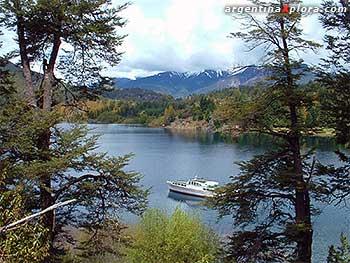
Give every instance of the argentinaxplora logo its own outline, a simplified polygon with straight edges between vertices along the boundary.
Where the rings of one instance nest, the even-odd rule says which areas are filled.
[[[268,5],[240,5],[242,6],[234,5],[226,5],[224,10],[226,14],[231,14],[235,13],[239,14],[250,13],[286,13],[290,14],[295,13],[301,13],[310,14],[323,12],[328,13],[346,13],[349,9],[345,6],[326,6],[328,7],[312,6],[303,5],[300,3],[296,4]]]

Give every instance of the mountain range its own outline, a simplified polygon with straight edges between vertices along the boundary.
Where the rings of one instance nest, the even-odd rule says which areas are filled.
[[[150,90],[148,90],[137,88],[127,88],[123,89],[115,88],[106,91],[102,93],[102,96],[106,98],[114,99],[118,100],[145,101],[157,101],[166,100],[170,98],[171,96]]]
[[[155,75],[133,79],[123,78],[114,78],[114,86],[123,89],[139,88],[172,95],[176,97],[181,97],[193,94],[209,93],[218,90],[243,86],[251,86],[264,81],[268,76],[272,74],[268,69],[255,66],[250,66],[248,67],[240,68],[234,71],[212,70],[206,70],[199,72],[183,72],[185,73],[170,71],[161,72]],[[301,83],[307,83],[315,77],[309,73],[302,77]],[[307,65],[302,65],[302,67],[307,67]]]
[[[244,86],[251,86],[255,85],[259,82],[263,82],[273,73],[268,69],[255,66],[248,67],[240,68],[234,71],[222,70],[206,70],[198,72],[184,72],[166,71],[150,76],[133,79],[125,78],[117,78],[113,79],[115,89],[110,90],[105,92],[102,96],[114,99],[133,99],[158,100],[163,98],[163,95],[171,95],[175,97],[182,97],[194,94],[204,94],[219,90]],[[18,87],[24,87],[24,81],[21,68],[13,63],[9,63],[4,67],[14,74],[14,79]],[[299,82],[304,84],[316,78],[313,73],[306,73]],[[40,73],[33,72],[34,82],[38,85],[42,76]],[[301,70],[302,72],[309,67],[303,63]],[[23,97],[25,92],[20,88],[19,92]]]

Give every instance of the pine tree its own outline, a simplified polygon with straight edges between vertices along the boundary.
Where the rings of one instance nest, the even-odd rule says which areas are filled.
[[[260,47],[264,48],[266,55],[262,66],[270,72],[271,76],[266,84],[266,90],[257,100],[254,106],[242,118],[245,122],[244,129],[272,135],[272,143],[277,145],[278,149],[256,157],[249,161],[240,163],[241,169],[240,175],[231,177],[231,182],[219,190],[212,204],[221,211],[221,215],[232,214],[236,229],[230,239],[229,248],[230,257],[234,258],[239,262],[311,262],[313,231],[311,221],[312,215],[315,211],[311,203],[311,196],[322,201],[327,191],[318,182],[318,178],[313,177],[315,161],[310,164],[306,161],[311,157],[308,153],[303,155],[301,149],[301,137],[308,129],[302,122],[302,113],[304,109],[308,109],[313,106],[312,94],[298,85],[298,81],[307,70],[298,58],[297,52],[314,51],[320,46],[312,41],[302,39],[302,31],[299,27],[301,17],[299,13],[281,13],[269,13],[263,21],[249,14],[244,15],[244,27],[248,31],[232,33],[232,37],[244,40],[251,50]],[[301,1],[279,1],[279,4],[270,4],[282,10],[283,4],[296,5]],[[266,3],[258,1],[253,2],[258,5],[265,5]]]
[[[110,157],[103,153],[95,153],[97,137],[87,135],[88,130],[82,126],[68,127],[62,127],[58,124],[62,119],[56,112],[42,112],[39,117],[35,109],[22,102],[17,102],[2,108],[0,116],[0,156],[1,160],[0,173],[6,173],[6,179],[3,183],[6,189],[21,187],[20,193],[24,203],[23,211],[27,214],[43,208],[42,177],[50,176],[51,188],[45,188],[48,192],[53,203],[74,199],[78,200],[69,206],[58,209],[53,215],[52,222],[47,223],[47,217],[43,217],[40,223],[46,231],[44,232],[47,237],[44,241],[49,243],[51,250],[51,254],[59,250],[54,249],[53,245],[57,238],[68,237],[69,233],[62,236],[65,226],[83,227],[91,229],[110,219],[115,219],[121,210],[126,210],[139,215],[146,206],[147,191],[141,190],[139,182],[141,177],[138,173],[125,171],[125,167],[128,163],[131,155],[116,157]],[[51,130],[49,149],[38,148],[37,144],[43,131]]]
[[[53,105],[53,88],[57,87],[59,81],[55,76],[55,70],[59,69],[69,83],[76,87],[87,89],[95,86],[98,82],[103,81],[100,75],[104,62],[114,66],[120,62],[121,54],[118,50],[125,36],[118,34],[117,29],[125,26],[125,20],[118,14],[128,6],[128,4],[121,5],[115,8],[111,7],[111,0],[63,1],[56,0],[52,1],[42,0],[35,1],[5,0],[1,4],[2,18],[2,24],[10,29],[16,29],[22,68],[26,84],[28,101],[45,109],[50,109]],[[41,87],[41,98],[35,97],[30,63],[34,61],[41,64],[44,75]],[[71,48],[62,50],[63,43]]]
[[[21,262],[40,262],[48,255],[48,245],[44,238],[46,229],[38,221],[31,222],[19,228],[10,229],[8,232],[0,231],[0,262],[6,262],[10,263]],[[0,229],[8,224],[25,217],[27,212],[23,196],[23,188],[21,184],[14,185],[13,181],[8,171],[8,159],[1,159],[0,164]],[[4,68],[8,62],[7,58],[0,57],[0,109],[12,104],[15,98],[15,88],[9,71]],[[0,157],[8,151],[3,144],[3,137],[0,135]],[[0,114],[4,113],[1,109]]]
[[[327,263],[349,263],[350,261],[350,245],[348,241],[346,236],[342,233],[340,238],[341,244],[341,246],[337,247],[336,249],[334,245],[333,245],[329,247],[329,253],[327,259]]]
[[[96,137],[88,137],[86,128],[78,126],[62,128],[58,123],[64,119],[56,111],[54,107],[58,102],[55,98],[58,88],[63,88],[74,95],[74,100],[80,100],[72,90],[87,94],[103,80],[100,75],[103,63],[114,65],[120,61],[121,53],[117,51],[124,37],[116,31],[126,23],[119,14],[128,4],[113,8],[110,0],[67,1],[53,0],[22,1],[18,0],[3,0],[1,4],[2,24],[8,28],[16,30],[21,64],[26,85],[27,103],[17,102],[1,109],[0,129],[1,159],[7,161],[6,168],[10,177],[5,184],[12,185],[23,184],[25,201],[27,212],[44,209],[59,201],[74,198],[79,200],[71,206],[61,209],[56,213],[52,211],[45,213],[41,220],[42,226],[46,229],[45,236],[50,248],[49,255],[44,261],[48,262],[56,252],[54,244],[66,225],[91,228],[110,218],[121,208],[137,214],[142,212],[146,204],[147,191],[139,189],[140,174],[132,172],[125,172],[124,168],[132,156],[110,157],[92,152],[96,149]],[[42,63],[43,78],[39,90],[34,89],[31,62]],[[65,82],[56,78],[55,73],[59,68],[65,76]],[[66,50],[62,50],[63,43],[70,47]]]
[[[8,58],[6,57],[0,56],[0,106],[5,105],[14,94],[15,93],[15,89],[13,81],[12,81],[10,72],[5,68],[8,62]],[[0,44],[0,48],[1,48],[3,44],[1,41]],[[4,34],[0,31],[0,36]]]

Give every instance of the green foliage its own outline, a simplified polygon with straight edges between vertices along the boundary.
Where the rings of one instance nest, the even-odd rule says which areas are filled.
[[[32,221],[25,224],[19,225],[15,227],[0,231],[0,262],[14,263],[21,262],[41,262],[48,254],[49,246],[44,237],[47,230],[42,225],[36,221]],[[24,192],[23,185],[14,183],[13,175],[8,172],[11,168],[11,162],[8,161],[8,158],[1,158],[0,167],[0,229],[7,225],[23,218],[30,214],[26,208],[26,201],[24,197]],[[0,93],[1,97],[0,101],[1,109],[12,104],[15,98],[15,88],[11,79],[11,74],[2,68],[7,62],[5,58],[0,58]],[[0,153],[7,152],[4,148],[6,139],[6,133],[0,134]],[[1,115],[9,112],[0,110]],[[5,132],[2,125],[0,127],[1,132]],[[0,116],[0,124],[4,117]],[[19,141],[24,138],[18,138]]]
[[[164,114],[164,124],[167,125],[168,125],[175,120],[176,117],[176,113],[174,109],[173,105],[170,105],[165,109]]]
[[[336,129],[336,136],[339,143],[350,145],[350,141],[350,85],[350,70],[349,72],[350,57],[349,53],[350,47],[350,18],[350,5],[348,1],[340,1],[340,3],[343,7],[347,8],[347,12],[336,13],[332,13],[325,12],[321,13],[320,19],[324,27],[327,31],[325,38],[326,48],[329,52],[329,56],[323,59],[324,62],[319,71],[320,81],[327,87],[327,98],[323,106],[325,110],[329,112],[332,119],[331,125]],[[333,7],[339,5],[338,1],[329,0],[324,2],[323,5],[324,9]]]
[[[59,58],[59,69],[69,83],[76,86],[90,87],[94,84],[101,80],[100,73],[102,69],[102,61],[114,66],[119,63],[121,54],[117,49],[121,44],[125,35],[118,35],[117,30],[125,25],[126,21],[119,16],[120,12],[126,8],[128,4],[121,5],[114,8],[109,0],[95,1],[75,1],[77,2],[56,0],[48,1],[44,0],[30,1],[17,1],[7,0],[1,2],[1,17],[5,18],[1,23],[10,29],[12,29],[17,26],[19,20],[25,32],[26,38],[26,43],[18,43],[26,46],[27,55],[42,64],[44,59],[50,64],[49,67],[55,67],[56,61],[55,49],[60,48],[61,42],[71,46],[73,49],[66,49]],[[21,52],[25,52],[22,48]],[[48,53],[50,57],[47,59]]]
[[[212,95],[215,102],[215,108],[212,116],[215,122],[217,122],[219,126],[226,124],[233,125],[239,124],[244,125],[247,113],[252,112],[252,108],[256,99],[264,92],[264,88],[260,87],[251,88],[247,87],[243,87],[239,89],[232,89],[216,92]]]
[[[336,248],[334,245],[330,246],[329,249],[329,253],[327,259],[327,263],[349,263],[350,261],[350,245],[346,236],[342,233],[340,238],[341,244],[340,246]]]
[[[285,146],[277,150],[256,157],[251,160],[239,163],[241,171],[240,176],[231,176],[231,182],[217,190],[217,195],[209,201],[212,206],[218,208],[220,216],[231,215],[238,230],[250,225],[249,229],[243,231],[237,230],[230,236],[228,258],[234,258],[239,262],[249,262],[258,259],[263,260],[263,262],[274,262],[293,261],[294,256],[294,251],[293,247],[295,243],[300,237],[300,232],[309,231],[307,227],[298,225],[295,220],[291,209],[294,205],[295,201],[293,190],[295,186],[296,178],[293,168],[292,152]],[[329,194],[328,190],[320,183],[319,180],[310,180],[309,186],[315,199],[320,200]],[[309,173],[310,169],[306,162],[304,164],[304,172]],[[313,214],[318,211],[311,208]],[[257,221],[259,224],[255,225]]]
[[[116,112],[110,111],[104,111],[99,114],[95,120],[100,123],[117,123],[121,122],[121,118]]]
[[[12,82],[11,74],[8,70],[4,69],[4,67],[7,63],[7,59],[0,57],[0,107],[3,103],[4,105],[7,99],[8,101],[14,94],[15,89],[13,85],[13,80]],[[1,49],[1,44],[0,47]]]
[[[45,241],[44,237],[46,230],[37,221],[33,221],[23,225],[23,224],[16,227],[0,233],[0,262],[14,263],[21,262],[42,262],[42,261],[48,253],[49,246]],[[0,228],[10,223],[12,223],[23,218],[28,215],[23,211],[26,211],[25,203],[23,199],[23,190],[20,186],[15,189],[6,185],[7,179],[7,174],[6,169],[2,167],[0,177],[0,189],[1,193],[0,200]]]
[[[300,86],[298,82],[308,69],[304,67],[297,52],[315,51],[320,45],[311,41],[304,39],[300,28],[301,14],[297,12],[291,14],[275,12],[268,14],[262,18],[244,14],[243,31],[232,33],[232,37],[242,39],[251,50],[260,47],[265,48],[264,68],[271,73],[265,88],[249,103],[247,108],[243,111],[238,108],[237,115],[243,113],[242,125],[245,130],[268,134],[272,136],[279,149],[256,157],[249,161],[240,163],[241,167],[241,175],[231,177],[231,182],[220,189],[212,201],[215,207],[223,214],[232,214],[236,226],[229,242],[229,256],[240,262],[311,262],[312,234],[311,218],[314,212],[310,201],[312,197],[322,201],[325,193],[316,180],[310,177],[313,171],[314,162],[310,165],[306,162],[310,155],[302,155],[300,143],[303,133],[307,133],[315,121],[315,94],[312,88]],[[281,0],[276,3],[269,3],[278,9],[285,3]],[[292,0],[287,3],[293,5],[298,5],[302,1]],[[264,1],[251,1],[257,5],[264,5]],[[313,115],[307,116],[311,111]]]
[[[269,109],[264,109],[262,105],[272,99],[271,91],[266,87],[257,85],[256,87],[245,87],[222,90],[205,95],[196,95],[189,97],[174,100],[172,97],[164,98],[158,101],[145,101],[133,99],[123,100],[110,100],[102,99],[98,102],[99,106],[88,104],[87,111],[88,121],[106,123],[138,123],[151,126],[161,126],[164,124],[168,125],[175,120],[175,116],[181,119],[186,119],[212,121],[217,129],[225,125],[232,127],[238,125],[246,130],[256,130],[258,126],[263,124],[272,129],[282,129],[288,127],[288,122],[286,118],[286,107],[281,105],[278,101],[274,101]],[[319,133],[324,128],[332,127],[332,118],[324,108],[326,101],[329,97],[326,93],[325,88],[319,83],[313,82],[299,88],[303,98],[303,106],[299,111],[300,121],[306,126],[305,132]]]
[[[214,111],[215,107],[214,101],[208,96],[202,95],[198,96],[195,96],[194,98],[196,102],[192,104],[192,118],[195,120],[204,120],[209,121],[211,117],[211,113]]]
[[[11,78],[11,74],[8,70],[4,68],[8,62],[7,58],[1,56],[0,59],[0,107],[4,104],[14,95],[15,91],[15,90],[12,79]],[[0,40],[0,48],[2,47],[2,43]],[[0,36],[4,34],[0,31]]]
[[[97,137],[87,135],[88,130],[83,126],[76,125],[68,127],[62,127],[57,123],[62,119],[56,112],[44,112],[21,103],[16,103],[1,109],[0,120],[0,148],[1,160],[0,173],[6,172],[7,176],[4,183],[6,188],[21,185],[23,189],[21,196],[25,205],[23,213],[31,213],[40,207],[40,195],[39,188],[41,184],[42,175],[49,173],[50,177],[50,192],[55,203],[75,198],[77,202],[57,210],[55,216],[55,233],[62,233],[64,226],[84,227],[90,229],[110,218],[114,218],[121,208],[137,214],[141,213],[146,205],[147,191],[140,189],[139,183],[141,176],[135,172],[126,172],[125,168],[130,160],[131,155],[116,157],[110,157],[103,153],[95,153]],[[41,149],[36,146],[42,132],[49,129],[51,133],[50,149]]]
[[[137,228],[134,241],[130,249],[127,250],[127,262],[154,263],[162,262],[163,263],[183,263],[187,262],[196,263],[206,263],[215,262],[219,251],[219,244],[218,239],[214,233],[201,223],[199,219],[184,212],[178,207],[171,216],[160,210],[152,209],[146,212]]]
[[[335,128],[337,141],[342,144],[346,144],[349,145],[350,141],[350,115],[349,111],[350,105],[350,72],[340,72],[336,74],[323,74],[322,78],[322,82],[326,85],[327,89],[327,98],[322,106],[324,111],[329,112],[330,118],[329,117],[331,127]]]
[[[152,101],[130,100],[110,100],[102,99],[94,103],[89,102],[87,105],[87,115],[88,119],[92,122],[111,123],[137,123],[147,125],[151,125],[151,123],[162,117],[162,119],[167,106],[173,99],[169,98],[158,101]],[[159,121],[159,127],[164,121]]]

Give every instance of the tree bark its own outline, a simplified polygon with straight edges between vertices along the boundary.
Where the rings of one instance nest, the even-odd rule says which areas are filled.
[[[34,88],[30,66],[30,62],[28,57],[27,46],[27,42],[25,36],[25,24],[23,16],[19,14],[22,8],[21,7],[20,1],[15,1],[14,4],[18,12],[17,19],[17,33],[19,45],[21,62],[22,67],[23,75],[25,82],[26,87],[25,91],[26,99],[28,103],[34,106],[37,106]]]
[[[295,206],[295,216],[297,231],[298,233],[296,238],[297,244],[297,263],[311,263],[312,251],[312,238],[313,234],[311,222],[310,205],[310,200],[308,187],[304,179],[302,163],[302,159],[300,145],[301,134],[298,120],[297,107],[293,96],[295,87],[295,83],[289,57],[289,48],[287,42],[287,37],[285,32],[284,22],[282,18],[280,22],[281,30],[281,35],[283,48],[282,52],[284,61],[284,68],[287,80],[285,94],[288,99],[289,114],[290,122],[290,130],[287,140],[293,156],[293,167],[295,179],[295,195],[296,199]]]
[[[61,42],[60,37],[57,33],[54,37],[52,50],[50,56],[49,62],[47,66],[44,65],[44,77],[42,86],[43,90],[43,102],[42,106],[44,111],[48,112],[51,110],[53,101],[52,97],[53,93],[53,86],[55,82],[54,70]],[[41,208],[45,209],[55,203],[55,199],[52,192],[51,179],[52,175],[48,173],[47,174],[43,174],[40,181],[41,185],[40,190],[41,204]],[[46,238],[49,243],[50,247],[49,248],[50,252],[48,257],[44,261],[44,263],[48,263],[51,262],[51,258],[54,253],[55,224],[55,211],[51,209],[43,218],[43,224],[47,227],[48,231]],[[41,134],[39,138],[38,144],[38,148],[44,152],[43,160],[49,160],[50,142],[51,135],[51,131],[48,129]]]
[[[54,73],[55,66],[58,55],[59,50],[61,43],[60,37],[57,33],[54,37],[52,50],[50,56],[49,62],[46,68],[44,65],[44,69],[43,90],[43,109],[47,111],[51,110],[52,104],[52,100],[53,86],[55,82],[55,78]]]
[[[42,85],[43,91],[43,104],[42,106],[44,111],[50,111],[50,110],[52,106],[52,93],[53,91],[52,86],[54,82],[54,77],[53,72],[45,71]]]
[[[298,257],[297,262],[304,263],[311,263],[312,247],[312,236],[313,234],[311,222],[310,205],[310,200],[308,188],[305,181],[303,176],[302,163],[300,153],[300,148],[299,137],[295,137],[291,139],[290,146],[292,150],[293,154],[293,161],[295,176],[295,188],[296,200],[295,204],[296,222],[298,230],[297,241],[297,253]]]
[[[51,174],[47,173],[43,173],[40,178],[40,206],[42,210],[54,205],[55,201],[52,192],[51,178]],[[47,233],[45,238],[49,245],[49,254],[43,262],[47,263],[52,262],[50,258],[54,252],[54,248],[53,244],[54,240],[55,222],[55,214],[54,209],[46,213],[42,218],[42,224],[47,228]],[[42,160],[47,161],[49,160],[48,151],[49,151],[51,134],[50,130],[46,130],[48,131],[43,131],[40,135],[37,143],[38,147],[42,152]]]

